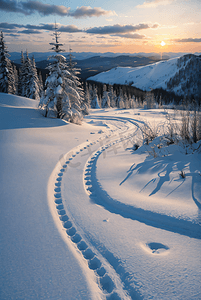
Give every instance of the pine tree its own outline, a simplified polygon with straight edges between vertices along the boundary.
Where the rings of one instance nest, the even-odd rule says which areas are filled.
[[[113,90],[113,86],[111,86],[113,85],[109,86],[109,91],[108,95],[110,99],[110,106],[113,108],[117,106],[116,102],[117,100],[116,93],[117,92]]]
[[[94,84],[92,91],[92,97],[91,104],[91,108],[98,109],[100,108],[100,105],[98,96],[97,92],[97,88]]]
[[[50,63],[47,69],[49,70],[49,74],[46,80],[45,87],[45,93],[43,98],[42,96],[39,106],[43,112],[46,117],[51,117],[62,118],[75,123],[80,123],[82,118],[81,107],[82,100],[76,88],[76,83],[74,83],[73,78],[74,75],[70,73],[68,64],[65,57],[58,53],[64,51],[60,47],[64,45],[59,43],[59,34],[55,23],[55,30],[54,34],[55,42],[49,44],[54,46],[52,48],[56,54],[49,57]]]
[[[86,107],[91,108],[91,99],[89,89],[87,82],[85,84],[85,90],[84,99],[84,103],[88,106]]]
[[[40,95],[39,93],[40,97],[40,99],[43,95],[43,91],[44,89],[42,75],[40,70],[38,77],[39,79],[39,87]]]
[[[124,106],[126,109],[130,109],[130,105],[128,97],[126,93],[124,95]]]
[[[1,30],[0,39],[0,92],[11,94],[15,94],[16,92],[15,80],[15,76],[12,64],[8,57],[9,56],[7,48],[7,46],[5,45],[3,33]]]
[[[19,72],[19,95],[29,98],[37,100],[41,99],[40,98],[40,90],[39,85],[40,85],[36,67],[34,58],[33,56],[32,60],[29,58],[28,51],[26,51],[26,56],[25,58],[23,52],[21,52],[21,66]]]
[[[19,79],[18,90],[18,94],[21,96],[25,96],[25,79],[26,81],[25,72],[26,72],[25,69],[25,60],[24,55],[22,50],[21,52],[21,65],[19,69]]]
[[[96,92],[97,94],[97,89],[95,89],[95,85],[94,84],[93,88],[91,84],[89,84],[89,90],[90,104],[91,109],[93,104],[92,103],[93,97],[94,99]]]
[[[34,57],[33,56],[31,61],[30,59],[29,72],[29,94],[28,98],[39,100],[40,98],[40,85],[39,78],[37,72],[35,61]]]
[[[71,48],[68,56],[68,60],[67,63],[70,74],[69,78],[72,80],[72,86],[76,91],[79,95],[79,99],[73,97],[73,99],[69,94],[69,96],[71,103],[71,108],[73,108],[81,112],[85,115],[88,115],[89,113],[88,106],[85,104],[84,99],[84,90],[83,90],[81,82],[79,81],[79,77],[76,75],[80,74],[81,69],[77,68],[76,67],[77,62],[73,61],[72,49]]]
[[[13,69],[15,80],[15,88],[16,90],[15,94],[18,95],[18,82],[19,84],[18,77],[18,73],[17,69],[15,65],[13,65]]]
[[[101,107],[104,108],[109,108],[110,106],[110,99],[108,94],[106,85],[103,85],[103,95],[102,100],[101,104],[102,102]]]
[[[146,100],[147,109],[151,109],[154,108],[155,102],[154,96],[153,93],[149,92],[147,92],[146,95],[145,102]]]
[[[118,95],[117,102],[117,106],[120,110],[121,109],[125,108],[124,104],[123,93],[122,89],[120,87],[119,97]]]
[[[135,108],[135,104],[136,102],[134,94],[132,98],[131,98],[130,94],[129,96],[130,108],[133,109]]]

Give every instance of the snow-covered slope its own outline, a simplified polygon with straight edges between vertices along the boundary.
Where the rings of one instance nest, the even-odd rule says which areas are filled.
[[[162,88],[167,90],[172,91],[179,95],[188,94],[193,94],[197,95],[200,83],[199,75],[201,71],[201,57],[190,54],[179,58],[175,58],[145,66],[133,68],[125,67],[127,68],[120,67],[112,69],[106,72],[103,72],[92,77],[88,78],[88,80],[92,80],[104,83],[110,84],[114,84],[131,85],[136,87],[145,91],[149,91],[152,89]]]
[[[0,299],[53,300],[65,299],[72,300],[146,300],[150,299],[175,300],[201,300],[200,284],[201,280],[201,216],[200,212],[201,194],[201,167],[200,152],[193,153],[193,144],[190,148],[190,153],[186,155],[187,149],[176,145],[163,148],[157,147],[158,141],[139,147],[137,151],[132,151],[133,143],[139,141],[141,136],[140,126],[146,122],[160,124],[165,121],[164,110],[133,110],[103,109],[91,110],[91,114],[85,117],[82,126],[68,123],[60,119],[43,118],[37,109],[37,101],[11,95],[0,94],[0,189],[1,193],[0,210],[0,224],[1,228],[0,243]],[[186,177],[182,179],[179,173],[185,171]],[[180,118],[174,111],[174,119]]]

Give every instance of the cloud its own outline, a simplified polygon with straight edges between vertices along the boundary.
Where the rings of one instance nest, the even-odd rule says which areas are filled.
[[[70,12],[69,15],[75,18],[93,17],[98,17],[106,15],[115,15],[116,13],[111,11],[107,11],[99,7],[91,8],[90,6],[86,7],[87,6],[83,6],[79,8],[77,8],[74,12]]]
[[[159,25],[161,24],[156,23],[155,23],[149,28],[155,29],[161,26]]]
[[[5,23],[0,23],[0,29],[9,30],[13,30],[15,31],[20,28],[24,28],[25,29],[21,31],[17,31],[20,33],[31,34],[31,33],[35,34],[39,34],[40,33],[44,30],[50,31],[54,31],[55,29],[55,24],[46,24],[34,25],[26,24],[28,25],[15,24],[11,24],[4,22]],[[76,26],[74,25],[63,25],[57,24],[58,30],[60,32],[68,32],[70,33],[81,32],[83,31]]]
[[[160,24],[145,24],[145,23],[134,25],[120,25],[118,24],[111,26],[96,27],[83,30],[74,25],[64,25],[57,23],[58,32],[73,33],[81,32],[88,34],[97,34],[102,37],[106,35],[117,36],[125,38],[142,39],[147,36],[136,33],[136,31],[153,28],[157,28]],[[41,23],[38,25],[34,25],[26,24],[28,25],[14,24],[16,23],[10,24],[5,22],[0,24],[0,29],[1,29],[7,32],[17,34],[15,33],[30,34],[39,34],[45,31],[55,31],[55,24],[51,23],[49,24]]]
[[[76,26],[74,25],[63,25],[57,30],[60,32],[67,32],[72,33],[77,32],[81,32],[83,31]]]
[[[31,29],[24,29],[26,30],[18,31],[18,33],[27,34],[40,34],[43,32]]]
[[[197,43],[201,43],[201,38],[187,38],[183,39],[177,39],[173,41],[175,42],[184,43],[188,43],[188,42],[192,43],[193,42]]]
[[[37,12],[43,15],[50,15],[54,14],[62,16],[64,16],[68,15],[70,8],[68,8],[62,5],[62,6],[46,4],[42,3],[38,1],[30,1],[26,2],[19,2],[20,6],[22,6],[23,10],[28,14],[32,14],[35,12]]]
[[[91,28],[86,30],[87,33],[98,34],[121,34],[125,33],[134,32],[138,30],[147,29],[149,28],[149,25],[147,24],[129,25],[123,25],[115,24],[117,25],[98,27]]]
[[[84,43],[84,41],[78,40],[69,40],[68,43]]]
[[[32,25],[28,24],[24,26],[25,28],[30,29],[42,30],[53,31],[55,30],[55,24],[51,23],[53,24],[44,24],[42,23],[38,25]]]
[[[164,6],[170,4],[175,1],[177,0],[147,0],[141,5],[137,5],[137,8],[151,8],[163,5]]]
[[[20,37],[20,35],[19,34],[8,33],[5,35],[9,36],[14,37]]]
[[[118,34],[113,36],[118,36],[122,38],[137,39],[143,39],[147,37],[144,35],[142,35],[137,33],[131,34],[133,33],[126,33],[128,34],[121,34],[123,35]]]
[[[99,17],[105,15],[113,15],[116,13],[111,11],[107,11],[101,8],[94,8],[83,6],[71,12],[69,7],[68,7],[61,5],[60,6],[56,5],[41,3],[40,1],[36,1],[30,0],[25,2],[21,1],[13,0],[0,0],[0,10],[4,11],[9,12],[21,13],[25,15],[30,15],[36,13],[36,12],[42,15],[46,16],[51,15],[55,15],[71,17],[77,18],[90,17]]]
[[[42,3],[38,1],[29,1],[25,2],[13,0],[0,0],[0,10],[4,11],[11,12],[21,13],[25,15],[29,15],[33,14],[37,12],[43,15],[50,15],[54,14],[57,15],[64,16],[68,15],[70,8],[64,7],[66,6],[61,6],[46,4]]]
[[[24,26],[25,25],[14,24],[16,23],[11,24],[6,22],[2,22],[1,24],[0,22],[0,28],[3,29],[10,29],[23,28]]]
[[[17,12],[21,13],[26,14],[23,10],[24,9],[20,7],[18,3],[19,2],[17,2],[14,0],[0,0],[0,10],[6,11],[9,12]]]
[[[96,34],[122,34],[134,32],[138,31],[143,29],[156,28],[160,25],[158,24],[151,25],[143,23],[142,24],[134,25],[120,25],[120,24],[104,26],[102,27],[98,27],[90,28],[86,30],[87,33]]]

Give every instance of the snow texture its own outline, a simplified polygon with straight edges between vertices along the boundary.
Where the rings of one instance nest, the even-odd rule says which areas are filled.
[[[11,95],[0,94],[1,154],[1,178],[0,182],[2,199],[0,214],[2,232],[0,245],[1,263],[0,299],[108,299],[174,299],[200,299],[201,235],[201,178],[200,174],[201,164],[200,153],[194,150],[185,155],[185,149],[178,145],[173,145],[160,149],[156,148],[157,139],[149,145],[142,145],[134,152],[133,144],[140,141],[142,134],[140,129],[146,120],[160,125],[166,119],[163,110],[137,110],[104,109],[92,110],[90,115],[86,116],[82,126],[78,126],[59,119],[50,119],[42,117],[36,107],[37,101]],[[180,177],[181,169],[187,174],[185,178]],[[152,155],[154,147],[158,155]]]

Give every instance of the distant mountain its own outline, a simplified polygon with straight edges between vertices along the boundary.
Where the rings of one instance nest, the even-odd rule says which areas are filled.
[[[115,67],[124,66],[124,67],[131,66],[133,67],[142,66],[156,62],[158,59],[154,57],[133,56],[127,55],[123,55],[119,56],[112,57],[98,56],[94,56],[86,59],[80,60],[73,59],[78,62],[77,63],[76,67],[81,69],[80,79],[85,80],[89,77],[99,73],[105,71],[109,70]],[[43,61],[36,61],[36,66],[41,70],[46,68],[50,61],[46,60],[41,60]],[[47,74],[47,69],[46,72]]]
[[[105,71],[109,70],[115,67],[129,67],[127,66],[135,67],[142,66],[156,62],[158,59],[154,57],[130,56],[132,55],[121,55],[119,56],[111,57],[103,56],[97,56],[91,57],[87,59],[81,60],[77,60],[77,67],[81,69],[81,77],[82,79],[86,79],[89,77],[99,73]]]
[[[137,53],[118,53],[108,52],[104,53],[86,52],[72,52],[72,53],[75,58],[75,60],[82,60],[90,58],[95,56],[102,57],[115,57],[123,55],[124,56],[133,56],[154,57],[159,60],[161,59],[161,54],[152,52],[153,53],[143,53],[145,52]],[[36,62],[37,62],[44,60],[48,60],[46,59],[54,53],[52,52],[33,52],[28,54],[30,57],[34,56]],[[164,59],[168,59],[185,55],[186,53],[163,52],[162,54],[162,58]],[[19,52],[10,52],[10,59],[16,63],[20,63],[21,53]],[[68,52],[64,52],[63,55],[66,56],[70,53]],[[196,55],[200,55],[201,53],[195,53]]]
[[[181,57],[170,59],[166,61],[162,61],[151,64],[146,66],[138,67],[117,67],[105,72],[100,73],[87,79],[103,83],[114,84],[131,85],[145,91],[149,91],[153,89],[163,88],[163,89],[181,96],[193,96],[200,99],[201,91],[201,56],[197,56],[192,54],[188,54]]]

